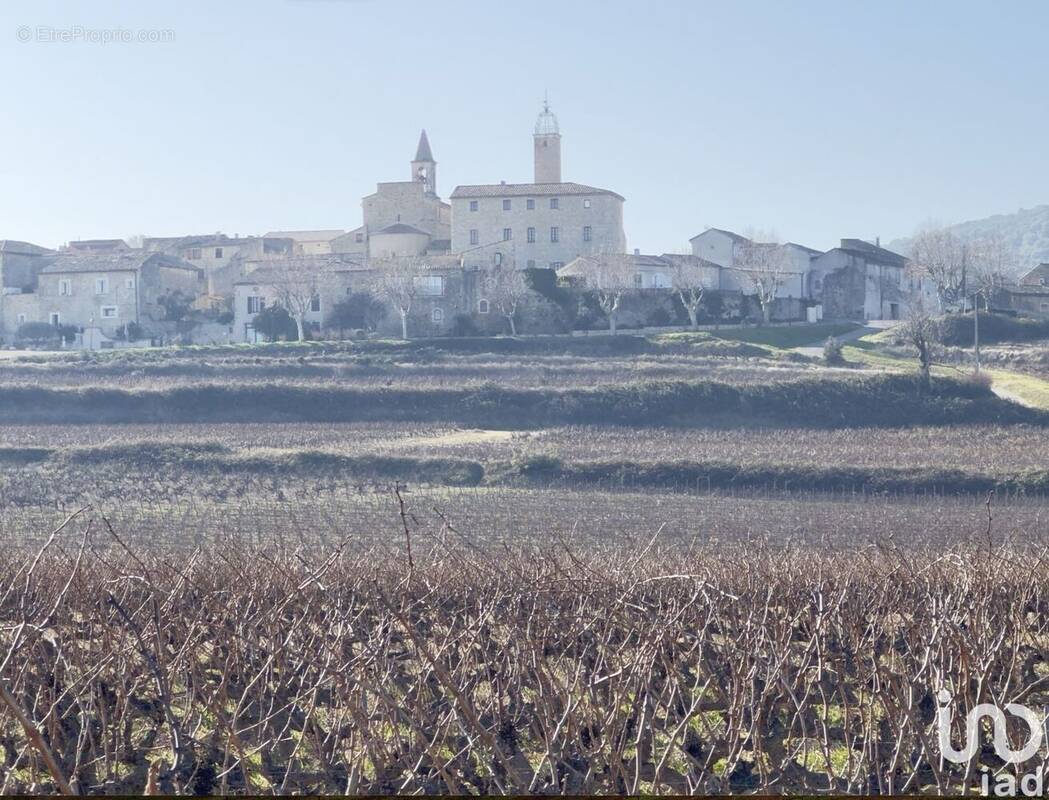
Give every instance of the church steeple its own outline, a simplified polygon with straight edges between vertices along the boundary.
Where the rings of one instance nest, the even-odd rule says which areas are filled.
[[[436,195],[436,166],[425,129],[421,133],[415,156],[411,163],[412,180],[422,182],[426,193]]]
[[[535,183],[561,183],[561,138],[557,118],[549,107],[548,100],[544,98],[543,110],[538,116],[534,131],[534,177]]]

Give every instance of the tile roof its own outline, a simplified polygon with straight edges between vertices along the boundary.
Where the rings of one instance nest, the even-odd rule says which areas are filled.
[[[714,232],[720,233],[731,238],[736,242],[745,242],[750,240],[745,237],[729,230],[712,227],[708,227],[703,232],[692,237],[689,241],[692,241],[700,236],[707,233]]]
[[[463,185],[457,186],[451,195],[451,199],[468,198],[497,197],[558,196],[587,195],[610,195],[624,201],[623,196],[609,190],[571,182],[556,183],[506,184]]]
[[[430,236],[427,232],[413,226],[403,223],[394,223],[383,228],[377,231],[372,235],[391,234],[420,234]]]
[[[0,240],[0,253],[9,253],[27,255],[40,255],[54,252],[53,250],[27,242],[16,240],[6,240]]]
[[[148,262],[152,260],[164,267],[190,270],[201,273],[201,269],[178,258],[160,253],[149,252],[142,250],[128,250],[116,252],[65,252],[56,254],[49,258],[49,263],[41,270],[41,274],[57,274],[132,271],[138,271]]]
[[[251,272],[236,281],[233,285],[241,285],[278,282],[291,272],[301,272],[305,274],[316,275],[339,272],[366,270],[370,269],[361,257],[349,254],[324,254],[318,255],[295,256],[281,259],[268,260]]]
[[[263,235],[267,238],[286,238],[291,239],[297,242],[310,241],[329,241],[345,233],[343,229],[331,229],[325,230],[300,230],[272,231]]]

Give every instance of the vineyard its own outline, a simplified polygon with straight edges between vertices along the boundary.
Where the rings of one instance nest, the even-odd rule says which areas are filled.
[[[984,772],[1011,771],[988,744],[965,766],[943,760],[935,725],[941,689],[952,694],[955,743],[964,740],[964,715],[978,703],[1049,705],[1049,465],[1049,427],[1044,412],[1012,404],[961,378],[938,378],[931,394],[919,395],[911,378],[868,367],[831,369],[757,342],[714,343],[689,336],[574,343],[375,344],[364,354],[341,346],[240,348],[46,359],[1,364],[0,553],[0,793],[572,793],[943,794],[978,788]]]

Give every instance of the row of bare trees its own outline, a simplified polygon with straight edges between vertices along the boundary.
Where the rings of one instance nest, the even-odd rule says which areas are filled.
[[[339,283],[335,266],[307,258],[288,258],[266,265],[259,282],[272,290],[276,304],[285,309],[295,323],[298,341],[305,340],[308,315],[317,309],[322,295],[330,296]],[[410,336],[409,322],[413,308],[426,291],[424,282],[428,276],[443,276],[444,272],[431,269],[428,260],[420,255],[376,260],[369,271],[362,273],[361,285],[394,308],[399,316],[402,338],[406,339]],[[509,265],[484,272],[481,288],[484,298],[506,322],[511,335],[516,335],[519,310],[530,289],[524,273]]]
[[[732,544],[641,541],[579,549],[559,540],[534,549],[505,547],[470,538],[447,519],[439,529],[419,529],[406,502],[402,544],[361,546],[344,539],[325,549],[256,548],[234,542],[196,550],[134,549],[98,514],[81,513],[36,552],[4,551],[0,600],[5,653],[0,669],[0,788],[3,792],[271,794],[780,793],[954,793],[978,786],[980,771],[1013,772],[986,746],[958,767],[943,760],[935,717],[943,690],[951,696],[954,741],[964,738],[964,715],[979,703],[1049,704],[1049,583],[1045,549],[999,543],[985,530],[944,550],[899,548],[891,541],[841,552],[771,545],[763,540]]]

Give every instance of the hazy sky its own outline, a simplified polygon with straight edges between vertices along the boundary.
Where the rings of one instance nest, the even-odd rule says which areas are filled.
[[[1049,93],[1049,1],[971,3],[960,0],[789,2],[564,0],[403,2],[396,0],[255,0],[240,2],[4,2],[0,7],[0,73],[4,92],[0,148],[0,236],[55,246],[69,239],[213,232],[252,234],[280,228],[352,228],[360,224],[360,200],[378,181],[406,179],[420,128],[426,127],[438,162],[438,191],[445,198],[458,183],[531,181],[531,132],[545,89],[562,125],[564,179],[610,188],[624,195],[628,245],[649,252],[677,251],[706,226],[771,229],[787,239],[826,249],[842,237],[893,239],[929,219],[955,222],[1049,202]],[[116,27],[129,32],[171,30],[174,42],[37,41],[42,36],[98,37]]]

